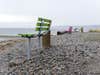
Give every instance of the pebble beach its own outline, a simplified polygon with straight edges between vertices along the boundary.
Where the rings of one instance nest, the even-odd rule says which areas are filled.
[[[100,75],[100,40],[98,35],[100,35],[100,33],[84,33],[76,32],[76,33],[59,35],[51,36],[51,47],[46,49],[42,48],[38,49],[38,39],[36,38],[32,39],[31,57],[31,59],[27,60],[26,50],[27,48],[27,39],[19,39],[15,40],[1,41],[0,44],[0,75]]]

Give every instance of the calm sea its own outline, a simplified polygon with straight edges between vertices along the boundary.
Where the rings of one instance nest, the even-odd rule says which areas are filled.
[[[10,35],[14,34],[27,33],[34,33],[34,29],[30,28],[0,28],[0,34],[12,34]],[[9,39],[13,39],[11,38],[0,38],[0,41],[8,40]]]
[[[13,34],[26,33],[34,33],[35,31],[35,29],[33,28],[0,28],[0,34]],[[83,27],[85,32],[89,31],[91,29],[100,29],[100,25],[92,25],[90,26],[73,26],[73,30],[74,28],[78,28]],[[51,29],[52,32],[61,31],[63,30],[67,30],[69,26],[54,26],[56,27],[52,26]],[[0,40],[5,40],[5,38],[0,38]]]

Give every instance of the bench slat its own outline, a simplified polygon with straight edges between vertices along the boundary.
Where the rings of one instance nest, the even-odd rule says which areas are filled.
[[[38,21],[42,21],[51,23],[51,20],[42,18],[38,18]]]

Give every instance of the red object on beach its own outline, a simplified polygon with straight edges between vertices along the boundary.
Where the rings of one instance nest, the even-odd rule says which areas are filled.
[[[72,33],[72,27],[71,25],[67,31],[66,29],[66,32],[71,33]]]

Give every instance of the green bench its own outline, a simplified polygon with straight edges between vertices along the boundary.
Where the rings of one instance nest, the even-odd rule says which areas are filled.
[[[38,37],[39,39],[38,38],[39,42],[38,41],[39,45],[40,48],[41,44],[41,40],[40,37],[47,34],[47,32],[48,34],[50,30],[51,20],[43,18],[38,18],[38,19],[35,30],[37,33],[29,34],[17,34],[20,36],[25,38],[29,38],[28,39],[29,46],[27,47],[29,47],[27,51],[28,59],[30,59],[30,55],[31,45],[31,38]]]

